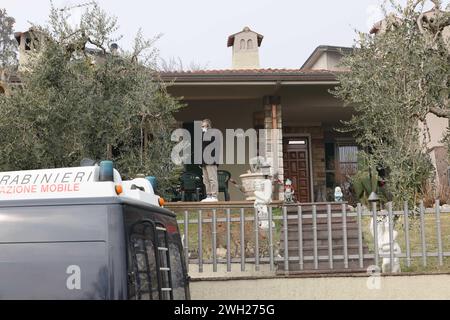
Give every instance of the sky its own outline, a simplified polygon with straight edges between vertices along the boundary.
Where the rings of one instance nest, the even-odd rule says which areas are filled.
[[[182,60],[185,67],[193,64],[208,69],[226,69],[231,67],[231,48],[227,48],[226,43],[228,36],[240,31],[246,26],[264,36],[260,51],[260,60],[262,68],[299,68],[318,45],[353,46],[355,35],[355,30],[367,32],[375,22],[379,21],[383,16],[381,9],[382,0],[216,0],[98,0],[99,5],[110,14],[117,17],[120,28],[119,34],[124,36],[118,44],[123,48],[130,49],[132,41],[138,29],[142,28],[144,34],[148,39],[162,33],[162,38],[155,43],[161,58],[167,61],[173,58]],[[0,0],[0,8],[5,8],[8,14],[16,19],[15,31],[24,31],[30,26],[30,22],[37,24],[47,24],[50,5],[50,0]],[[54,5],[59,8],[70,7],[89,2],[91,0],[53,0]],[[81,15],[82,9],[71,9],[74,22]],[[443,0],[447,4],[450,0]]]

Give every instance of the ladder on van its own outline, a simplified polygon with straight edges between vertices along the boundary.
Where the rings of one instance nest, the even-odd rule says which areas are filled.
[[[143,238],[136,238],[132,239],[133,258],[135,267],[135,279],[137,287],[137,298],[141,299],[147,294],[149,299],[153,299],[152,288],[153,279],[157,281],[158,287],[158,295],[161,300],[173,299],[173,295],[172,276],[170,262],[170,253],[168,245],[167,232],[166,228],[161,224],[155,224],[146,222],[142,231],[144,235],[148,227],[153,231],[151,240],[153,249],[154,257],[150,257],[146,247],[146,240]],[[140,275],[143,275],[146,279],[148,284],[148,288],[144,289]],[[139,268],[138,260],[143,261],[144,266],[143,270]],[[142,241],[142,248],[138,241]],[[139,260],[138,256],[142,257]],[[152,269],[152,263],[154,267]]]
[[[159,291],[160,299],[167,299],[167,295],[170,300],[174,300],[173,299],[172,272],[170,264],[170,255],[167,236],[167,229],[163,225],[158,223],[156,226],[156,240],[155,242],[158,254],[157,262],[157,266],[160,292]]]

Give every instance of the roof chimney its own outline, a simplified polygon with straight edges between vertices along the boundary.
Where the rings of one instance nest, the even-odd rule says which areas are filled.
[[[245,27],[241,32],[229,36],[227,45],[229,47],[233,47],[232,64],[232,69],[260,69],[259,60],[259,48],[263,39],[263,36],[251,30],[249,27]]]

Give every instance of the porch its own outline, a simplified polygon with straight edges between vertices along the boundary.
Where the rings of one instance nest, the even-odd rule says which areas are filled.
[[[277,81],[262,81],[259,75],[259,82],[249,81],[216,81],[212,78],[191,82],[195,74],[185,78],[173,76],[176,81],[168,89],[171,94],[182,97],[186,107],[174,114],[179,126],[191,131],[193,122],[207,118],[212,120],[213,127],[220,130],[225,138],[227,129],[241,129],[245,132],[249,129],[272,129],[275,133],[266,135],[262,144],[265,148],[258,148],[259,155],[265,157],[272,166],[274,177],[274,199],[282,200],[284,196],[282,183],[288,178],[292,181],[296,200],[302,203],[333,201],[334,186],[340,185],[345,190],[345,173],[356,170],[356,153],[357,149],[351,136],[340,133],[334,129],[340,126],[340,120],[350,120],[352,109],[343,107],[341,102],[334,98],[329,92],[337,83],[332,74],[315,81],[305,81],[309,78],[296,78],[289,82]],[[218,168],[229,172],[238,185],[243,184],[239,176],[249,171],[249,141],[245,145],[245,162],[239,162],[235,144],[233,152],[235,161],[229,164],[227,156],[230,150],[223,150],[224,163]],[[244,194],[232,184],[228,184],[232,202],[245,200]],[[201,173],[200,167],[194,165],[186,165],[185,170]],[[224,200],[223,193],[219,199]]]

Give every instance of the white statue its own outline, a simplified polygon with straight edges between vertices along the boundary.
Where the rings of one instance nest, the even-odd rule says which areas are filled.
[[[390,266],[392,263],[392,272],[394,273],[401,272],[400,263],[398,256],[401,252],[401,248],[396,240],[398,233],[396,230],[393,230],[393,240],[392,238],[393,246],[394,259],[391,263],[390,258],[390,250],[389,227],[389,219],[387,215],[377,217],[377,226],[378,248],[379,254],[383,255],[382,264],[382,272],[391,272]],[[373,237],[374,236],[373,223],[373,217],[370,223],[370,231]],[[386,210],[382,210],[381,213],[387,214]]]
[[[335,189],[334,196],[334,201],[337,202],[342,202],[343,200],[343,194],[341,189],[338,185]]]
[[[260,228],[266,230],[269,228],[268,221],[268,208],[267,206],[271,203],[272,199],[272,181],[266,175],[263,181],[255,182],[255,193],[254,191],[255,197],[254,206],[257,210],[258,214]],[[274,223],[272,221],[272,227],[274,227]]]

